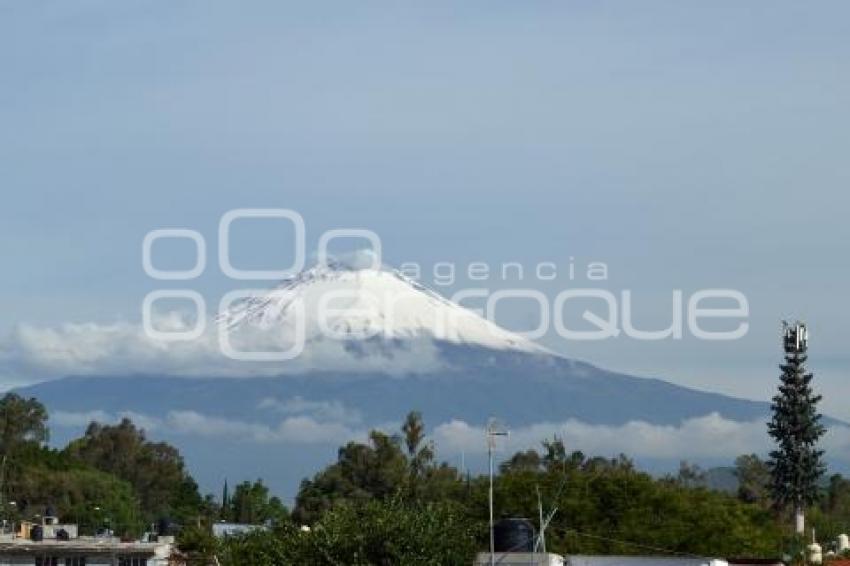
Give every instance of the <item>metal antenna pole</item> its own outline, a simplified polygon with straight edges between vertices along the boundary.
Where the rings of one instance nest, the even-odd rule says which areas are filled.
[[[493,463],[493,448],[492,435],[488,432],[488,451],[489,473],[489,489],[488,493],[489,509],[489,532],[490,554],[490,565],[495,566],[494,522],[493,487],[494,466]]]
[[[494,460],[495,438],[498,436],[507,436],[508,432],[500,424],[497,420],[491,418],[488,423],[487,430],[488,455],[489,471],[489,491],[488,495],[489,505],[489,527],[490,549],[490,566],[495,566],[495,551],[494,528],[494,487]]]
[[[537,484],[535,487],[537,494],[538,503],[539,519],[539,525],[540,531],[538,540],[541,551],[545,554],[546,553],[545,532],[546,524],[544,523],[544,519],[542,499],[539,487]],[[535,550],[537,549],[538,545],[535,545]]]

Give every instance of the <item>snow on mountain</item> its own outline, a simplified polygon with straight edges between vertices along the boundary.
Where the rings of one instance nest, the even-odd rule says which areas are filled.
[[[548,350],[517,334],[509,332],[471,310],[462,307],[389,267],[377,269],[337,261],[312,267],[268,290],[257,290],[224,302],[214,324],[202,324],[202,331],[193,339],[161,339],[148,332],[144,325],[129,322],[68,324],[43,328],[23,324],[6,338],[0,337],[0,361],[34,382],[66,375],[147,375],[246,377],[290,375],[310,371],[380,372],[397,376],[434,371],[447,365],[455,350],[540,354],[551,354]],[[150,325],[164,335],[191,332],[196,324],[193,316],[178,310],[151,313]],[[276,355],[292,351],[293,357]]]
[[[546,349],[520,335],[506,330],[475,312],[450,301],[436,292],[392,269],[355,266],[335,261],[314,266],[283,282],[273,289],[236,302],[219,314],[217,321],[231,333],[270,330],[287,340],[293,340],[300,324],[307,345],[328,339],[347,341],[375,340],[392,342],[431,339],[458,345],[469,345],[498,350],[506,350],[530,353],[550,353]]]

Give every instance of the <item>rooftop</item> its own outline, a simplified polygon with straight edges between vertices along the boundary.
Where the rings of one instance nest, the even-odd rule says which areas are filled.
[[[53,539],[48,539],[40,541],[34,541],[26,539],[14,539],[0,540],[0,554],[27,554],[31,553],[56,550],[64,553],[68,552],[86,554],[111,553],[153,555],[163,548],[168,546],[174,541],[170,539],[158,542],[124,542],[114,538],[81,537],[75,539],[64,541]]]

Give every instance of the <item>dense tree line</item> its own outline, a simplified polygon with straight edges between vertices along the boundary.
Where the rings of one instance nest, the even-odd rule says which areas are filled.
[[[737,490],[726,492],[708,488],[706,471],[684,461],[677,475],[656,478],[638,470],[625,455],[613,459],[588,456],[579,451],[569,451],[561,439],[544,439],[539,449],[519,451],[500,465],[495,487],[496,506],[501,512],[514,516],[538,517],[538,490],[547,510],[558,509],[546,533],[548,549],[559,553],[638,554],[680,553],[719,556],[780,556],[795,542],[784,513],[772,503],[769,464],[754,454],[739,456],[732,471]],[[259,563],[282,564],[309,562],[316,564],[469,564],[475,551],[487,547],[487,482],[485,477],[462,477],[455,468],[436,461],[435,447],[426,440],[420,414],[410,413],[397,436],[374,430],[366,443],[351,442],[339,449],[337,461],[301,484],[291,521],[282,528],[212,544],[223,564],[239,564],[239,556],[256,557]],[[850,527],[850,481],[836,475],[823,488],[820,503],[811,510],[812,521],[825,538],[831,538]],[[434,552],[417,552],[414,545],[395,544],[410,540],[427,541]],[[428,522],[427,516],[444,517],[440,521]],[[454,526],[448,531],[439,527],[448,522]],[[414,532],[405,532],[402,526],[412,526]],[[386,530],[387,525],[398,526],[398,530]],[[309,526],[309,533],[298,527]]]
[[[374,499],[357,503],[342,501],[324,513],[319,521],[308,527],[286,522],[244,535],[217,540],[204,528],[191,528],[182,532],[180,540],[185,559],[191,564],[210,564],[216,561],[224,566],[261,565],[344,565],[349,566],[384,565],[428,565],[435,566],[468,565],[477,548],[482,534],[469,519],[464,509],[454,502],[421,503],[409,501],[398,495],[384,500]]]
[[[116,425],[91,423],[82,437],[71,442],[62,450],[45,446],[48,435],[48,413],[36,399],[25,399],[14,393],[9,393],[0,399],[0,504],[5,520],[34,519],[50,510],[64,520],[80,524],[81,532],[91,534],[105,529],[120,535],[135,536],[147,529],[152,523],[167,519],[178,524],[195,521],[206,512],[205,504],[177,449],[167,444],[149,441],[144,432],[126,418]]]
[[[179,452],[168,444],[151,441],[142,430],[126,419],[114,425],[92,423],[81,437],[62,449],[47,448],[47,413],[37,400],[8,394],[0,400],[0,499],[6,518],[30,518],[51,505],[62,519],[80,523],[84,533],[107,527],[122,535],[137,535],[159,518],[168,517],[181,526],[180,547],[190,561],[203,565],[216,558],[222,564],[469,564],[475,551],[487,547],[487,477],[464,475],[436,458],[436,447],[427,439],[421,415],[411,412],[396,435],[374,430],[365,443],[350,442],[340,448],[335,462],[302,482],[291,513],[261,480],[240,482],[220,495],[202,497]],[[609,553],[640,554],[664,552],[693,554],[778,556],[790,535],[782,514],[773,507],[769,464],[756,455],[742,455],[734,464],[737,491],[726,493],[708,488],[704,470],[684,462],[677,475],[658,478],[639,471],[627,457],[600,458],[569,450],[559,438],[543,440],[539,448],[517,452],[500,465],[495,486],[496,506],[500,513],[537,518],[538,492],[547,512],[558,508],[546,534],[548,550],[563,553]],[[850,480],[836,474],[821,485],[819,502],[809,510],[812,523],[826,539],[850,528]],[[264,525],[264,530],[216,541],[209,528],[217,520]]]
[[[35,399],[25,399],[14,393],[9,393],[0,399],[0,510],[7,521],[31,520],[45,514],[49,510],[64,520],[77,523],[83,533],[93,534],[107,529],[121,536],[137,536],[158,522],[176,528],[187,525],[208,525],[214,520],[278,525],[288,521],[288,511],[279,498],[271,494],[261,480],[239,483],[225,502],[218,502],[211,494],[201,498],[197,484],[188,472],[180,452],[168,443],[149,441],[145,432],[126,418],[114,425],[91,422],[81,438],[73,440],[62,450],[45,446],[48,436],[48,414],[43,405]]]
[[[435,448],[426,440],[421,416],[411,412],[397,436],[373,430],[367,443],[350,442],[339,449],[337,461],[301,484],[292,515],[293,521],[277,529],[195,546],[216,553],[223,564],[239,564],[239,557],[249,556],[268,564],[302,563],[306,555],[313,564],[469,564],[475,551],[487,547],[487,482],[485,477],[462,477],[455,468],[436,461]],[[770,506],[703,487],[699,468],[685,464],[677,477],[654,478],[637,470],[625,455],[612,459],[589,457],[578,451],[569,451],[559,438],[542,441],[541,449],[517,452],[500,466],[495,488],[497,509],[512,516],[538,517],[538,490],[548,510],[558,509],[546,535],[548,549],[562,553],[604,553],[640,554],[664,552],[715,555],[752,555],[775,556],[782,551],[783,533]],[[411,541],[429,541],[419,547]]]
[[[125,417],[118,425],[105,425],[94,422],[89,425],[82,438],[73,441],[62,451],[72,459],[97,470],[108,473],[130,484],[139,501],[139,505],[145,519],[149,522],[164,518],[183,522],[196,517],[202,502],[197,485],[187,471],[182,457],[176,448],[165,443],[148,441],[144,432]]]

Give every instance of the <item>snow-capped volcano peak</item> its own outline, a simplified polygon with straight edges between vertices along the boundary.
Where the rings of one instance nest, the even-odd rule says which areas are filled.
[[[386,341],[428,339],[463,345],[472,345],[494,349],[544,353],[548,350],[521,336],[502,328],[475,312],[450,301],[436,292],[390,268],[365,267],[356,263],[329,260],[326,264],[318,264],[284,281],[271,290],[234,303],[219,315],[218,322],[232,332],[252,328],[281,330],[284,335],[295,333],[294,328],[300,324],[306,342],[329,339],[352,341],[373,339]]]

